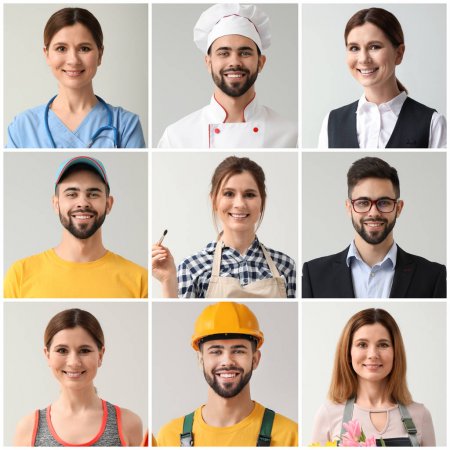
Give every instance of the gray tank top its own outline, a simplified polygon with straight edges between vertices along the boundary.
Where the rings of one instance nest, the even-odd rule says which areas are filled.
[[[119,430],[119,423],[115,406],[103,400],[104,417],[102,423],[102,429],[99,431],[100,435],[93,441],[88,442],[89,446],[105,447],[122,446],[122,443],[120,438],[121,430]],[[63,440],[56,435],[56,432],[52,433],[48,422],[47,415],[48,407],[39,411],[37,429],[34,441],[32,446],[39,447],[61,447],[66,446]],[[86,442],[85,444],[77,444],[80,446],[86,446]],[[75,444],[65,443],[71,445],[77,445]],[[104,422],[105,424],[103,429]]]

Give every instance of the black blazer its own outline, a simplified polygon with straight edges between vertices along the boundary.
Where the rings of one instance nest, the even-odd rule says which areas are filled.
[[[421,257],[410,254],[397,247],[397,258],[393,282],[389,298],[446,298],[446,266],[429,261]],[[350,267],[347,266],[346,259],[349,247],[343,251],[331,256],[323,257],[304,263],[302,281],[302,298],[355,298]]]

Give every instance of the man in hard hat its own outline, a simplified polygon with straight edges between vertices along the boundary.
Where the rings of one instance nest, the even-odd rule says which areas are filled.
[[[210,104],[168,126],[159,142],[158,148],[276,148],[296,147],[298,139],[297,124],[282,117],[272,109],[258,103],[254,85],[266,62],[265,50],[270,46],[271,40],[270,21],[266,13],[254,5],[243,5],[236,3],[220,3],[210,7],[202,13],[194,28],[194,42],[204,56],[207,69],[215,85]]]
[[[298,428],[295,422],[265,407],[251,399],[249,382],[253,372],[259,365],[261,354],[259,349],[263,343],[264,337],[256,317],[246,305],[231,302],[221,302],[205,308],[196,321],[194,333],[191,342],[192,347],[197,351],[198,360],[202,367],[205,379],[209,386],[206,404],[198,408],[193,412],[170,422],[162,427],[157,438],[158,446],[298,446]]]

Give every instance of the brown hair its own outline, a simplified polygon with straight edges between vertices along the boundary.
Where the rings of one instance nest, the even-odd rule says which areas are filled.
[[[44,334],[44,342],[45,346],[49,351],[54,336],[60,331],[77,327],[83,328],[94,340],[99,350],[101,350],[104,346],[104,337],[102,329],[97,319],[89,312],[77,308],[65,310],[57,314],[49,321]]]
[[[344,34],[345,42],[347,46],[348,41],[347,41],[350,31],[356,27],[361,26],[368,22],[371,23],[380,29],[391,43],[396,50],[400,45],[404,44],[404,34],[401,25],[396,17],[390,12],[382,8],[374,8],[364,9],[357,12],[351,17],[347,23]],[[397,78],[396,78],[398,90],[408,93],[407,90]]]
[[[351,166],[347,174],[348,198],[351,199],[352,192],[357,183],[363,179],[370,178],[389,179],[393,186],[396,198],[400,198],[400,184],[397,170],[382,159],[375,157],[364,157],[354,162]]]
[[[64,8],[54,13],[48,20],[44,30],[44,45],[47,50],[53,37],[53,36],[63,28],[67,26],[72,26],[78,23],[82,24],[90,31],[95,42],[98,48],[102,53],[103,49],[103,33],[99,22],[92,13],[85,9],[76,7],[78,8]]]
[[[359,312],[352,316],[345,326],[337,346],[334,363],[332,378],[328,394],[329,398],[336,403],[345,403],[348,399],[356,396],[358,384],[357,376],[351,364],[351,349],[354,333],[360,328],[366,325],[371,325],[378,323],[385,327],[389,333],[392,342],[394,353],[393,369],[387,377],[386,392],[387,398],[392,401],[399,402],[406,405],[412,403],[412,398],[407,386],[406,377],[406,355],[402,337],[397,324],[394,319],[386,310],[371,308]]]
[[[215,170],[211,182],[210,198],[212,202],[214,219],[215,221],[214,208],[221,186],[233,176],[245,172],[249,172],[256,182],[261,199],[261,214],[258,226],[262,221],[264,213],[266,198],[265,175],[263,169],[255,162],[246,157],[230,156],[220,163]]]

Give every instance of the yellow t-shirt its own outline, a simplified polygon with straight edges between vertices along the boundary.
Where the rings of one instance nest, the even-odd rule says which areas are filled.
[[[148,298],[148,270],[120,256],[108,251],[104,256],[95,261],[83,263],[69,262],[58,257],[53,249],[15,262],[9,269],[4,280],[4,298]]]
[[[232,426],[226,427],[214,427],[205,423],[202,417],[201,411],[202,407],[195,410],[193,425],[193,431],[194,446],[256,446],[265,408],[260,404],[255,401],[255,407],[251,414],[240,422]],[[271,436],[271,446],[293,446],[298,447],[298,425],[293,421],[279,414],[276,414],[274,420]],[[170,422],[162,427],[158,434],[157,441],[159,447],[164,446],[169,446],[180,447],[180,434],[182,433],[184,416]]]

